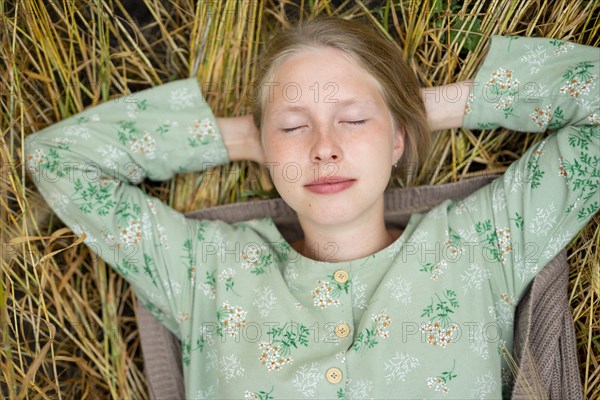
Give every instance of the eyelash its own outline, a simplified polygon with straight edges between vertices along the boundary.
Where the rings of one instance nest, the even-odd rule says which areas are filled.
[[[366,118],[365,120],[351,121],[345,121],[348,123],[354,125],[361,125],[367,122]],[[282,131],[288,133],[300,128],[301,127],[297,127],[293,128],[282,128]]]
[[[366,120],[350,121],[346,121],[349,123],[353,125],[361,125],[365,123],[366,123],[367,120],[365,119]]]

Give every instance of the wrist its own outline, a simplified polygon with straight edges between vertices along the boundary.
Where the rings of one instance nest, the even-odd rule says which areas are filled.
[[[233,117],[216,118],[224,143],[228,153],[228,157],[230,161],[234,161],[249,160],[258,162],[262,162],[262,150],[260,146],[259,133],[253,122],[251,115],[245,115],[247,116]]]
[[[465,109],[470,94],[473,81],[468,80],[442,86],[422,88],[421,91],[427,114],[429,127],[431,131],[456,128],[462,127]]]

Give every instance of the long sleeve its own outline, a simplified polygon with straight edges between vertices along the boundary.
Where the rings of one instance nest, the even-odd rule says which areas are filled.
[[[465,113],[464,127],[475,129],[488,129],[500,126],[517,131],[545,132],[544,138],[533,146],[500,177],[489,186],[459,204],[464,211],[469,211],[472,227],[491,266],[490,270],[507,302],[515,305],[534,275],[565,246],[585,226],[600,206],[599,188],[600,180],[600,101],[598,82],[600,59],[600,50],[567,42],[542,38],[493,37],[488,55],[477,74]]]
[[[207,222],[188,219],[159,200],[144,193],[137,185],[144,179],[167,180],[179,172],[199,171],[228,161],[227,152],[211,110],[205,102],[196,79],[190,78],[165,84],[95,106],[26,137],[25,146],[26,165],[39,191],[59,218],[77,234],[85,233],[85,242],[92,250],[132,284],[138,295],[169,329],[177,333],[174,314],[177,309],[178,294],[191,282],[198,256],[197,247],[200,240],[210,238],[212,226]]]

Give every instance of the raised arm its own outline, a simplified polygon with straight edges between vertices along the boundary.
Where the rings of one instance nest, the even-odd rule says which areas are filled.
[[[39,191],[59,218],[77,234],[86,234],[85,243],[132,284],[139,298],[176,334],[180,304],[197,283],[196,273],[200,274],[201,242],[213,238],[213,224],[205,221],[189,220],[159,200],[147,195],[136,185],[146,178],[165,181],[180,172],[200,171],[229,161],[228,153],[235,159],[242,158],[260,160],[260,154],[251,152],[256,131],[246,118],[221,119],[217,121],[203,98],[197,81],[193,78],[169,83],[95,106],[26,137],[25,145],[26,165]]]
[[[600,73],[600,49],[544,38],[493,37],[489,52],[477,74],[465,111],[464,126],[471,129],[490,129],[500,126],[517,131],[546,133],[543,139],[534,145],[517,161],[511,165],[503,176],[457,205],[455,227],[477,238],[482,247],[499,294],[506,294],[506,298],[518,300],[531,279],[550,260],[582,229],[600,207],[600,120],[598,88],[598,77]]]

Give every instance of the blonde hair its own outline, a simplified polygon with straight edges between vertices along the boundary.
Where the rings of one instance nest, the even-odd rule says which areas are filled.
[[[408,65],[399,47],[369,25],[336,17],[319,17],[300,23],[292,28],[277,32],[270,41],[269,45],[260,57],[255,84],[252,89],[254,94],[251,98],[254,122],[260,130],[267,97],[265,88],[269,82],[273,81],[277,68],[289,57],[304,51],[326,47],[338,49],[365,69],[379,83],[379,87],[391,113],[394,127],[403,127],[406,133],[404,153],[398,163],[398,170],[407,183],[411,182],[416,174],[420,160],[427,154],[431,141],[431,133],[428,128],[425,108],[420,92],[420,86],[415,74]]]

